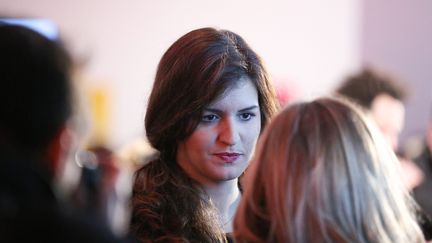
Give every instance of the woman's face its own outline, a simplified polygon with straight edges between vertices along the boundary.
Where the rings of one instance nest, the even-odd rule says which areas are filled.
[[[177,162],[190,177],[196,181],[204,185],[235,179],[241,175],[247,166],[252,154],[261,129],[261,116],[258,98],[257,90],[251,81],[248,77],[244,77],[239,80],[235,86],[225,92],[225,94],[215,100],[204,109],[199,125],[189,137],[179,144],[177,152]]]

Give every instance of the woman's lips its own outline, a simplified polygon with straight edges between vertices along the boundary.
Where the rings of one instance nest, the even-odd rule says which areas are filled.
[[[219,158],[226,163],[232,163],[240,157],[242,155],[239,153],[233,153],[227,152],[223,152],[221,153],[215,153],[214,155]]]

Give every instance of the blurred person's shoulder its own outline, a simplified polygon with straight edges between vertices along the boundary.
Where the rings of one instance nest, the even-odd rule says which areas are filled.
[[[14,159],[5,158],[0,155],[0,242],[96,242],[121,242],[109,229],[106,225],[91,214],[87,214],[65,206],[58,201],[50,185],[49,180],[42,171],[37,169],[31,161],[22,161]]]
[[[2,218],[0,223],[1,227],[0,234],[0,242],[57,242],[61,243],[84,242],[90,242],[94,243],[105,242],[110,243],[125,242],[116,236],[101,222],[92,217],[84,215],[76,211],[66,211],[57,207],[55,208],[45,208],[37,210],[22,210],[12,218]]]

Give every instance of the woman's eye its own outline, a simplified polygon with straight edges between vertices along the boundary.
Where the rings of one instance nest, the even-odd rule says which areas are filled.
[[[210,122],[214,121],[218,119],[218,116],[214,115],[215,114],[211,114],[209,115],[205,115],[202,117],[202,121],[205,122]]]
[[[240,119],[244,121],[247,121],[251,119],[255,116],[255,114],[249,113],[243,113],[241,114],[240,115]]]

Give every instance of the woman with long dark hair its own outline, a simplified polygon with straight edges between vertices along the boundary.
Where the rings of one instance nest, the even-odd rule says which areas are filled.
[[[241,196],[238,185],[238,179],[247,166],[253,152],[257,138],[271,116],[276,112],[277,106],[273,88],[268,74],[260,58],[240,36],[230,31],[211,28],[202,28],[190,32],[178,39],[166,52],[159,63],[145,118],[146,133],[150,143],[159,153],[158,157],[137,171],[133,191],[132,233],[139,241],[163,242],[222,242],[226,241],[226,233],[232,232],[232,221]]]

